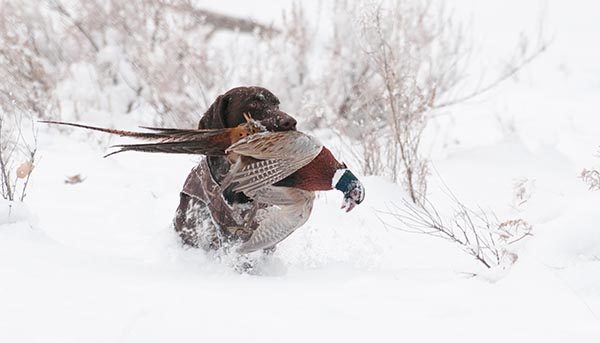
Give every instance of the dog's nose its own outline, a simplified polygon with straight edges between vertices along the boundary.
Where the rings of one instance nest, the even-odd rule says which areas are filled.
[[[280,119],[278,125],[281,130],[295,130],[296,128],[297,121],[293,118],[287,115],[281,118]]]

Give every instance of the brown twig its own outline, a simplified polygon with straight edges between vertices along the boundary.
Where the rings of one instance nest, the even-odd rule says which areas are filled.
[[[32,169],[28,172],[23,184],[21,192],[20,201],[24,201],[29,183],[32,173],[34,167],[36,162],[37,144],[37,130],[35,129],[33,121],[31,121],[32,127],[33,145],[29,146],[23,137],[21,132],[19,130],[19,136],[22,141],[28,152],[29,157],[29,161]]]
[[[11,186],[10,179],[10,174],[8,170],[7,163],[5,160],[6,156],[4,154],[4,148],[3,143],[5,143],[2,135],[3,125],[3,120],[0,116],[0,174],[2,185],[2,194],[5,199],[12,201],[14,198],[13,190]]]
[[[53,0],[54,4],[55,4],[54,8],[55,8],[57,12],[69,20],[88,41],[92,46],[95,52],[99,52],[99,47],[93,39],[91,35],[83,26],[80,21],[75,20],[71,14],[66,10],[59,0]]]
[[[427,197],[423,197],[423,201],[415,203],[404,199],[401,205],[395,205],[393,209],[386,212],[378,212],[393,218],[392,222],[383,220],[384,225],[404,232],[423,234],[444,239],[456,244],[464,251],[473,257],[487,268],[503,265],[505,258],[512,258],[509,262],[513,262],[517,255],[509,249],[510,246],[520,241],[531,234],[531,227],[526,221],[519,219],[500,222],[494,219],[480,208],[476,211],[469,208],[456,197],[446,184],[442,181],[445,193],[453,206],[454,210],[450,223],[445,223],[436,207]]]
[[[257,32],[269,36],[282,33],[281,31],[273,27],[259,23],[253,20],[235,17],[195,7],[189,3],[183,3],[185,4],[168,5],[169,8],[176,11],[190,13],[202,23],[213,26],[215,30],[226,30],[253,33]]]

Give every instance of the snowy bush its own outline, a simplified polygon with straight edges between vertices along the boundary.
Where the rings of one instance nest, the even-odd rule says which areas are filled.
[[[455,244],[466,253],[470,255],[487,268],[499,267],[504,268],[510,267],[518,258],[517,243],[531,234],[532,226],[523,219],[513,219],[501,221],[494,215],[480,209],[474,210],[466,206],[453,194],[447,190],[451,214],[446,216],[441,213],[440,205],[435,205],[426,198],[421,203],[413,203],[405,200],[401,206],[397,206],[391,211],[382,214],[389,217],[384,222],[390,227],[412,233],[423,234],[443,239]]]
[[[0,0],[0,80],[0,109],[5,117],[17,111],[28,112],[34,114],[39,118],[44,117],[54,103],[53,93],[61,74],[61,66],[65,66],[61,52],[55,48],[60,47],[56,33],[48,23],[43,11],[37,10],[37,5],[30,5],[17,1],[10,1]]]
[[[37,148],[36,134],[31,118],[19,115],[11,114],[10,116],[0,109],[0,196],[4,199],[11,201],[23,201],[25,198],[28,184],[33,171]],[[25,132],[25,128],[29,128],[31,132]]]
[[[467,101],[492,89],[512,76],[546,49],[546,44],[542,38],[532,44],[525,38],[519,42],[518,52],[509,62],[506,69],[490,79],[487,83],[480,83],[464,95],[458,91],[466,87],[469,47],[464,28],[453,20],[453,16],[437,1],[385,1],[376,6],[348,6],[353,11],[349,22],[343,23],[337,21],[344,43],[350,39],[356,41],[347,52],[346,61],[351,61],[340,75],[347,75],[350,79],[345,83],[352,85],[349,91],[339,93],[347,94],[338,108],[337,118],[346,135],[356,138],[361,148],[359,153],[364,172],[389,176],[392,180],[403,184],[413,203],[424,202],[427,188],[428,163],[421,151],[421,143],[425,128],[438,109],[445,108]],[[352,30],[352,26],[358,26],[358,30]],[[356,51],[362,51],[357,58]]]
[[[587,185],[589,190],[594,190],[592,191],[600,190],[600,171],[599,171],[595,169],[587,170],[589,169],[583,169],[580,175],[580,177]]]

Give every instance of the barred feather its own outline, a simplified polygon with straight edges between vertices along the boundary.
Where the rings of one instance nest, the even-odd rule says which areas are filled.
[[[98,127],[80,124],[74,123],[55,121],[38,121],[41,123],[54,124],[75,127],[98,131],[113,134],[118,135],[122,137],[131,137],[140,139],[155,140],[163,138],[170,138],[166,131],[170,129],[164,129],[146,128],[151,130],[158,131],[153,133],[138,132],[122,130]],[[178,130],[177,128],[172,130]]]
[[[167,141],[162,141],[157,143],[135,144],[123,144],[111,146],[119,149],[104,156],[107,157],[119,153],[129,151],[156,153],[185,154],[200,154],[208,156],[220,156],[225,155],[225,150],[229,145],[229,141],[217,135],[196,135],[193,137],[178,138],[180,139],[171,138]]]
[[[233,191],[242,192],[250,196],[266,187],[284,179],[309,163],[319,154],[323,147],[315,138],[296,131],[259,133],[245,138],[234,144],[225,151],[229,153],[234,153],[254,158],[249,163],[245,163],[242,168],[236,168],[233,175],[228,178],[234,186]]]
[[[247,130],[255,128],[243,126],[235,128],[217,129],[188,129],[166,128],[141,127],[155,132],[139,132],[104,128],[67,122],[51,121],[39,121],[43,123],[54,124],[76,127],[118,135],[122,137],[130,137],[144,140],[155,141],[154,143],[138,144],[124,144],[112,146],[120,149],[104,156],[106,157],[126,151],[133,151],[159,153],[200,154],[210,156],[221,156],[225,155],[225,150],[241,136],[248,134]]]

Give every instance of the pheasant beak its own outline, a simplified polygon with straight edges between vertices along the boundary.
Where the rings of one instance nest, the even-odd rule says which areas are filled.
[[[346,214],[347,213],[351,211],[356,205],[357,203],[351,199],[349,198],[344,198],[344,200],[342,204],[341,209],[345,209]]]
[[[246,124],[242,124],[239,126],[245,126],[248,130],[250,135],[260,132],[264,132],[267,131],[266,127],[260,122],[256,120],[255,120],[251,117],[250,113],[245,112],[243,115],[246,121],[247,121]]]
[[[355,206],[361,203],[364,199],[364,193],[365,195],[364,189],[361,183],[357,179],[356,182],[351,185],[348,190],[344,195],[344,199],[342,204],[341,209],[345,209],[346,212],[350,212]]]

